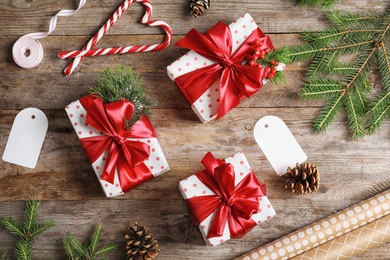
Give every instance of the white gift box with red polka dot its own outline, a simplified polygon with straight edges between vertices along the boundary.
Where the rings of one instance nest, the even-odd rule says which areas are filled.
[[[66,106],[66,111],[74,129],[79,139],[96,136],[101,136],[100,131],[90,126],[86,125],[86,116],[87,112],[80,102],[79,100],[78,100]],[[147,143],[150,147],[150,156],[144,163],[153,175],[155,177],[169,171],[169,166],[161,147],[157,138],[139,138],[135,139],[129,138],[129,140],[135,140]],[[121,188],[117,171],[115,174],[115,178],[113,184],[104,180],[100,177],[104,168],[105,162],[107,155],[107,151],[105,151],[92,165],[94,171],[107,197],[115,197],[126,193]]]
[[[214,195],[216,194],[212,191],[198,179],[195,174],[179,182],[179,189],[184,199],[189,199],[196,196],[201,196]],[[252,170],[245,156],[241,151],[225,159],[224,161],[233,165],[235,174],[235,186],[237,186]],[[214,214],[209,215],[199,226],[200,231],[207,245],[216,246],[230,239],[229,223],[226,223],[223,235],[219,237],[207,238],[208,231],[210,227]],[[270,219],[276,215],[275,211],[266,195],[262,197],[259,197],[259,212],[252,215],[252,218],[256,223],[260,224]]]
[[[217,80],[191,105],[191,107],[202,123],[206,123],[216,118],[219,107],[219,99],[220,81]],[[167,68],[167,73],[173,82],[178,77],[182,75],[195,70],[215,63],[216,62],[202,56],[195,51],[191,50],[171,64]],[[252,17],[248,14],[245,14],[234,22],[229,25],[232,37],[232,53],[234,53],[254,30],[258,28]],[[285,64],[281,64],[275,69],[280,70],[284,69]],[[263,84],[269,82],[264,78]]]

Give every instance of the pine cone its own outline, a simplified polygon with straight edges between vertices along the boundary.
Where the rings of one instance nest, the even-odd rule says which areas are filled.
[[[209,8],[211,4],[211,0],[190,0],[190,4],[191,12],[194,18],[195,18],[201,15]]]
[[[149,229],[144,226],[140,227],[136,221],[133,227],[128,227],[129,233],[125,235],[125,239],[129,241],[126,242],[126,251],[127,249],[126,258],[128,260],[152,260],[158,255],[159,251],[157,240],[153,238],[152,234],[148,233]]]
[[[299,164],[297,163],[295,168],[291,169],[290,166],[287,170],[287,173],[284,174],[283,177],[288,179],[285,185],[285,189],[290,189],[292,193],[296,192],[301,194],[308,193],[316,192],[318,190],[320,183],[320,175],[317,166],[313,163],[305,163]]]

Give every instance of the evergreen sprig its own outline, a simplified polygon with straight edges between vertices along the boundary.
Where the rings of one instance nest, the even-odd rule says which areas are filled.
[[[106,259],[110,258],[99,258],[103,255],[115,249],[118,246],[115,244],[110,244],[100,248],[98,246],[99,242],[100,242],[103,225],[99,224],[95,230],[90,240],[85,243],[84,244],[74,237],[72,236],[67,237],[63,241],[66,253],[66,260],[89,260]]]
[[[317,5],[322,6],[326,8],[330,8],[331,7],[336,3],[340,1],[341,0],[298,0],[297,3],[298,6],[313,5]]]
[[[390,8],[384,13],[367,12],[362,14],[352,13],[329,12],[325,13],[334,27],[326,30],[314,32],[302,32],[302,38],[306,43],[296,46],[290,47],[290,57],[292,61],[312,60],[306,74],[308,82],[303,85],[300,97],[307,99],[324,99],[328,100],[315,121],[314,128],[316,132],[324,132],[343,107],[345,108],[351,133],[354,138],[361,138],[367,133],[372,134],[379,129],[385,120],[390,118],[390,58],[389,54],[390,44]],[[369,77],[373,71],[378,71],[382,81],[382,89],[370,100],[373,91]]]
[[[142,80],[138,74],[133,72],[131,67],[120,66],[113,69],[106,69],[98,76],[97,85],[91,88],[90,89],[91,94],[102,98],[103,102],[109,103],[121,100],[130,100],[134,105],[134,112],[131,118],[125,118],[126,124],[126,128],[130,128],[136,121],[138,121],[141,115],[146,115],[150,114],[150,107],[154,106],[157,104],[145,95],[146,89]]]
[[[5,253],[0,252],[0,260],[8,260],[9,259]]]
[[[23,223],[18,223],[18,221],[11,217],[1,219],[2,226],[12,234],[18,238],[18,240],[15,246],[14,258],[20,260],[27,260],[31,259],[32,255],[32,249],[33,243],[36,237],[42,233],[46,231],[54,225],[54,220],[48,220],[41,223],[37,223],[37,221],[39,202],[37,201],[28,201],[24,212],[23,219]],[[0,259],[4,260],[7,259],[6,255],[0,253]]]

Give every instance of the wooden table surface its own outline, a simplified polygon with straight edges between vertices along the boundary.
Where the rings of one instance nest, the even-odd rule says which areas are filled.
[[[231,259],[356,203],[390,187],[389,133],[390,123],[386,122],[378,133],[358,141],[352,139],[346,126],[346,115],[341,113],[325,134],[315,134],[312,129],[312,124],[324,101],[302,101],[297,95],[303,82],[308,63],[291,63],[286,70],[288,86],[265,85],[253,98],[244,101],[221,120],[202,125],[165,72],[166,67],[187,51],[172,46],[159,52],[85,58],[71,76],[65,77],[62,72],[70,60],[57,59],[57,53],[65,50],[80,49],[106,21],[121,3],[121,0],[89,0],[84,8],[72,17],[60,17],[55,32],[41,41],[45,52],[42,63],[32,69],[19,68],[12,60],[12,45],[23,34],[47,30],[50,18],[59,10],[77,8],[78,0],[0,0],[0,152],[4,150],[14,118],[19,111],[28,107],[35,107],[44,111],[50,123],[37,166],[31,169],[0,161],[0,217],[9,216],[21,218],[26,200],[40,200],[39,219],[54,219],[56,223],[54,227],[40,236],[34,245],[34,259],[60,259],[65,255],[62,240],[70,234],[84,241],[99,223],[105,225],[101,245],[114,242],[123,247],[123,236],[128,225],[136,221],[149,227],[159,242],[161,251],[157,259]],[[113,199],[105,197],[64,110],[66,105],[88,93],[88,88],[96,83],[96,77],[105,68],[118,65],[131,66],[143,78],[151,98],[158,101],[158,106],[153,109],[151,119],[171,168],[169,172],[146,182],[122,196]],[[191,222],[178,188],[179,181],[203,168],[199,160],[210,150],[218,157],[224,158],[238,151],[244,152],[258,178],[267,185],[267,194],[277,213],[274,218],[256,227],[243,238],[229,241],[214,248],[206,246],[197,228]],[[298,8],[293,0],[271,0],[215,1],[205,15],[196,19],[189,14],[187,1],[153,0],[154,11],[153,18],[164,20],[173,27],[173,44],[193,27],[203,32],[219,21],[230,23],[246,12],[250,13],[264,32],[270,36],[276,48],[300,43],[299,31],[323,29],[329,26],[322,9],[314,7]],[[316,163],[321,170],[321,187],[317,193],[310,195],[295,195],[284,190],[284,180],[276,175],[253,138],[253,128],[258,119],[267,115],[275,115],[283,119],[308,156],[308,161]],[[143,11],[141,4],[134,4],[101,41],[97,47],[105,47],[159,42],[164,38],[158,28],[145,28],[138,23]],[[343,0],[334,8],[344,11],[384,11],[388,5],[388,0]],[[353,259],[390,259],[390,245],[386,244]],[[0,251],[11,253],[16,239],[0,227]],[[122,259],[123,249],[110,253],[111,259]]]

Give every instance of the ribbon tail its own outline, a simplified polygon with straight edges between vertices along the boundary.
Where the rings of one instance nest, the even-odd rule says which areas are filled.
[[[126,192],[142,182],[147,180],[153,177],[153,175],[147,166],[143,163],[140,164],[135,167],[130,166],[124,157],[125,156],[120,156],[118,159],[117,168],[119,180],[120,185],[123,192]]]
[[[239,218],[239,213],[235,212],[234,213],[234,209],[232,209],[232,213],[228,220],[230,233],[231,238],[239,238],[243,236],[257,225],[257,224],[252,218],[246,219]]]
[[[218,237],[223,236],[224,231],[227,223],[228,218],[230,218],[231,208],[227,206],[225,205],[227,204],[221,204],[215,212],[215,213],[211,222],[211,223],[207,236],[208,239],[214,237]]]
[[[107,156],[106,162],[104,167],[103,172],[101,175],[101,178],[106,181],[112,184],[114,184],[116,165],[119,155],[120,152],[117,146],[112,142],[110,146],[108,151]]]

